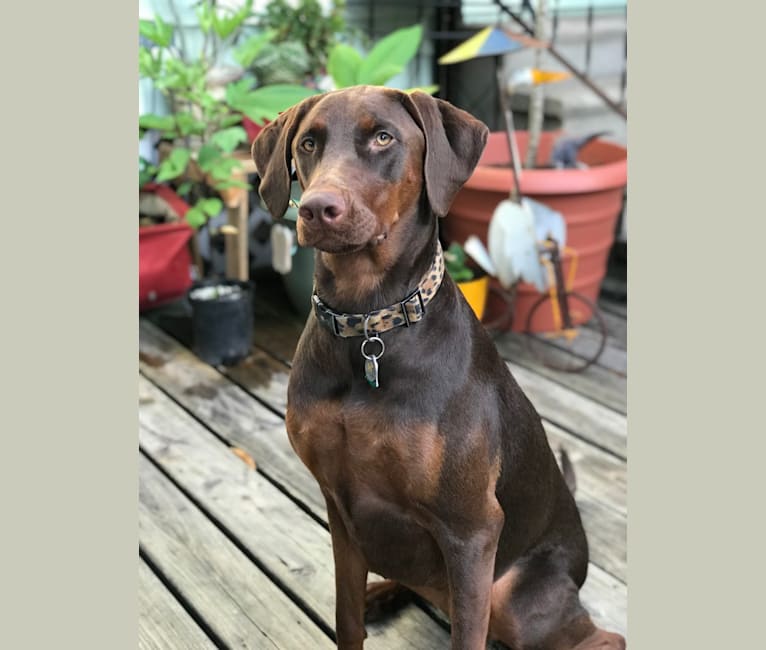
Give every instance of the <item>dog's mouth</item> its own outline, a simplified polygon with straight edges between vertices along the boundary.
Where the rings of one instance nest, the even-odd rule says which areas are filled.
[[[345,215],[342,222],[330,225],[318,219],[307,220],[299,218],[297,224],[297,238],[300,245],[306,247],[313,247],[321,251],[339,255],[355,253],[371,246],[378,246],[388,238],[388,229],[383,227],[372,212],[366,209],[354,207]]]

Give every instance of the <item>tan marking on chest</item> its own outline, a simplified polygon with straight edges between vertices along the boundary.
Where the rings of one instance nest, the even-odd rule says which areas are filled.
[[[444,457],[444,439],[434,422],[416,422],[394,425],[390,416],[364,405],[345,406],[339,401],[324,401],[300,410],[288,409],[286,423],[289,437],[296,452],[323,487],[333,490],[342,485],[346,488],[372,490],[380,496],[394,500],[409,499],[426,502],[434,498],[438,491]]]

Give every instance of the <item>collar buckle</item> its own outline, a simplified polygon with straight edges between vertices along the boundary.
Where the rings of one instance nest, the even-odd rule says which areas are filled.
[[[409,327],[411,323],[407,308],[407,304],[416,296],[420,305],[420,317],[418,320],[425,314],[425,303],[424,303],[420,287],[418,287],[398,304],[401,310],[405,326]]]

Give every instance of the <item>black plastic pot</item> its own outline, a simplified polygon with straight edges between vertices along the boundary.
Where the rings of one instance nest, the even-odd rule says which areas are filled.
[[[194,284],[189,290],[187,295],[192,308],[193,350],[200,359],[212,365],[234,365],[249,355],[252,344],[253,326],[253,283],[230,280],[205,280]]]

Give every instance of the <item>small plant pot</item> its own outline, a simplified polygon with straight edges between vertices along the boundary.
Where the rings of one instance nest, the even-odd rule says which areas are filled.
[[[479,320],[483,319],[489,288],[489,282],[490,278],[487,274],[472,280],[456,283]]]
[[[248,356],[252,347],[253,325],[253,283],[230,280],[207,280],[193,284],[187,295],[192,308],[193,350],[200,359],[212,365],[234,365]]]

